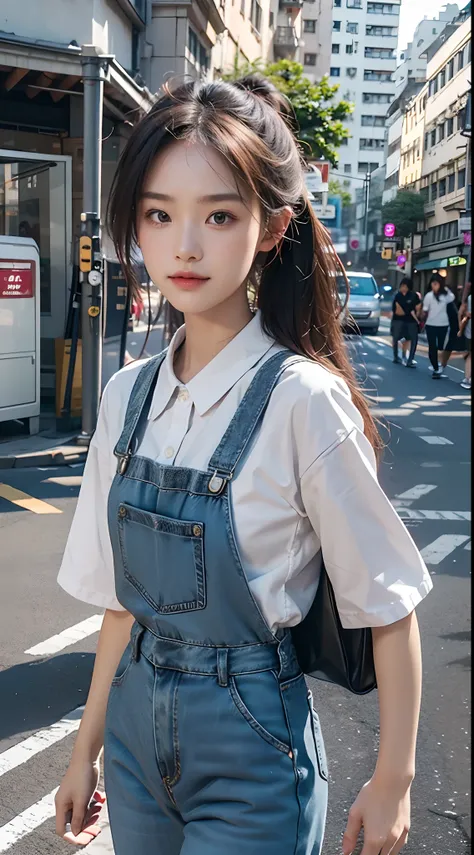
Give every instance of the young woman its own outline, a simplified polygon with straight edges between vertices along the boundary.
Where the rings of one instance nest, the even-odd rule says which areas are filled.
[[[393,314],[392,319],[393,359],[394,363],[399,363],[398,345],[400,340],[403,340],[403,355],[405,359],[405,346],[409,346],[409,352],[406,362],[406,367],[415,367],[414,361],[418,340],[418,316],[421,299],[413,289],[412,279],[405,277],[400,282],[399,289],[393,301],[392,310]]]
[[[447,289],[443,277],[436,273],[431,276],[429,283],[429,290],[423,301],[423,310],[425,314],[425,329],[428,341],[429,357],[433,370],[432,379],[441,379],[443,372],[439,365],[438,351],[444,351],[446,346],[447,338],[450,327],[450,319],[448,313],[448,305],[454,301],[454,294]]]
[[[460,339],[464,335],[466,349],[465,350],[464,358],[465,362],[465,375],[463,380],[460,385],[466,389],[471,389],[471,339],[472,335],[471,312],[471,294],[468,293],[466,305],[462,311],[458,335]]]
[[[412,540],[377,482],[374,447],[379,445],[371,416],[350,368],[338,322],[337,258],[308,202],[302,156],[286,118],[286,103],[266,81],[254,75],[236,84],[195,81],[166,89],[152,110],[134,130],[120,160],[110,207],[111,228],[119,258],[133,285],[132,248],[138,242],[150,277],[185,320],[164,355],[127,366],[112,378],[105,391],[59,581],[73,596],[105,609],[90,692],[68,770],[57,794],[57,832],[75,843],[92,827],[101,751],[105,741],[105,780],[115,855],[242,855],[320,855],[327,809],[328,768],[319,719],[296,658],[290,630],[307,615],[319,583],[322,552],[344,627],[372,627],[380,706],[380,748],[373,773],[353,802],[343,840],[344,855],[353,852],[363,827],[365,855],[397,855],[407,841],[420,697],[421,646],[414,608],[432,588],[431,579]],[[248,298],[255,292],[258,309],[254,314]]]

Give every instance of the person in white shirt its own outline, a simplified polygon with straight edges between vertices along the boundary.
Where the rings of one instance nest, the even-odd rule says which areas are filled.
[[[234,83],[195,81],[166,85],[154,107],[133,130],[122,155],[113,186],[109,217],[115,246],[130,287],[134,287],[133,246],[139,244],[150,278],[184,319],[165,354],[127,366],[112,378],[104,393],[76,511],[59,576],[59,584],[72,595],[105,610],[91,687],[67,773],[56,796],[56,832],[72,843],[87,843],[97,832],[99,760],[105,740],[105,780],[115,855],[179,855],[289,855],[321,855],[326,817],[328,768],[321,730],[291,636],[310,612],[325,567],[333,588],[341,623],[347,629],[371,628],[381,715],[379,753],[372,776],[356,797],[343,838],[344,855],[353,852],[363,827],[366,853],[399,853],[407,841],[420,700],[421,653],[415,608],[432,588],[431,578],[414,543],[378,483],[376,461],[381,445],[367,404],[356,383],[338,323],[338,259],[308,200],[302,156],[291,129],[286,100],[259,74]]]
[[[465,375],[460,385],[466,389],[471,389],[471,345],[472,331],[471,300],[471,295],[469,292],[463,312],[461,316],[460,327],[458,334],[460,338],[464,333],[466,345],[466,350],[464,355],[465,365],[464,371]]]
[[[444,375],[439,365],[438,352],[445,350],[449,333],[450,323],[448,306],[455,301],[454,294],[446,288],[446,283],[440,274],[435,273],[431,277],[429,283],[430,289],[423,299],[423,310],[425,314],[425,329],[428,341],[429,357],[433,370],[432,379],[439,379]]]

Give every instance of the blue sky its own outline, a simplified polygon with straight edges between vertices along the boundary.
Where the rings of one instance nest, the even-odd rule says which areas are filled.
[[[430,18],[438,17],[440,11],[446,4],[446,0],[443,3],[438,0],[402,0],[401,7],[400,18],[398,51],[403,50],[412,39],[413,33],[419,21],[423,19],[425,15]],[[458,5],[460,9],[465,5],[466,0],[458,0]]]

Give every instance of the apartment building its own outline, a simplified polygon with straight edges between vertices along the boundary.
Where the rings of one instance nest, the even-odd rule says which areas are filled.
[[[329,74],[331,63],[332,27],[333,9],[333,0],[304,0],[302,14],[302,41],[298,58],[303,65],[305,75],[313,82],[320,81],[324,76]]]
[[[455,288],[464,282],[468,249],[459,227],[460,211],[471,208],[470,193],[471,182],[468,146],[467,111],[471,77],[470,3],[428,50],[427,85],[424,118],[422,167],[419,188],[425,199],[425,227],[420,248],[413,261],[417,271],[429,275],[433,269],[446,270],[450,286]]]
[[[340,82],[340,95],[355,104],[355,109],[347,124],[351,137],[340,151],[339,170],[347,175],[348,188],[354,193],[360,182],[349,178],[373,171],[383,164],[385,157],[384,152],[385,120],[387,109],[394,97],[394,85],[392,77],[396,67],[396,54],[400,8],[400,2],[374,2],[370,0],[334,0],[333,15],[330,78],[331,82]]]
[[[397,96],[403,89],[410,78],[417,79],[426,79],[426,70],[427,64],[426,51],[430,44],[437,38],[448,23],[458,16],[460,10],[457,4],[449,3],[439,13],[438,18],[429,18],[425,16],[418,24],[414,32],[413,39],[400,54],[400,62],[394,74],[395,91]]]
[[[402,129],[400,151],[400,161],[398,183],[399,187],[416,190],[420,185],[422,170],[424,141],[425,113],[428,94],[428,85],[426,82],[414,96],[409,99],[406,105],[402,120]]]

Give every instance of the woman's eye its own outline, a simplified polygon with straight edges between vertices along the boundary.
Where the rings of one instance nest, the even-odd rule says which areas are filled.
[[[224,225],[230,220],[234,219],[232,215],[228,213],[223,211],[219,211],[212,214],[210,219],[214,219],[214,224],[219,226]]]
[[[151,220],[153,223],[162,224],[169,221],[169,216],[162,210],[154,210],[147,213],[147,218]]]

